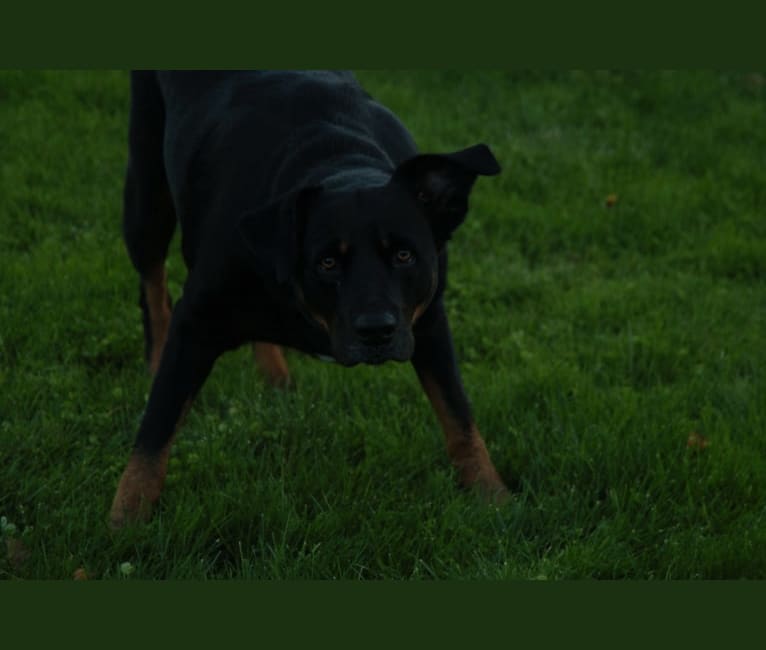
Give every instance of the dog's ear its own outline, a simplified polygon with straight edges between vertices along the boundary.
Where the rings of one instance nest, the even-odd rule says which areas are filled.
[[[466,149],[448,154],[426,154],[418,155],[402,163],[394,172],[394,180],[403,183],[421,206],[430,223],[437,244],[440,248],[448,241],[454,231],[463,221],[467,212],[469,194],[478,175],[492,176],[500,173],[501,168],[488,146],[484,144],[478,144]]]
[[[306,217],[311,204],[321,191],[321,187],[309,187],[286,194],[276,199],[259,209],[246,213],[240,218],[237,228],[248,251],[248,261],[262,277],[276,284],[285,284],[290,280],[298,262]]]

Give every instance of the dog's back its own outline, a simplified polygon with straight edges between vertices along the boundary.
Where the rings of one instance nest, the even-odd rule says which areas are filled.
[[[138,167],[159,177],[143,185],[160,185],[163,176],[181,225],[187,262],[192,264],[198,240],[209,233],[203,222],[212,218],[220,227],[220,220],[265,203],[293,188],[319,181],[310,174],[332,175],[327,165],[355,155],[354,169],[371,169],[389,175],[400,162],[418,153],[414,141],[396,116],[366,93],[349,71],[169,71],[133,73],[132,122],[142,125],[144,134],[132,143],[131,152],[145,161]],[[336,177],[340,179],[343,165],[339,164]],[[315,163],[320,160],[325,164],[320,168]],[[360,174],[352,175],[358,183]]]

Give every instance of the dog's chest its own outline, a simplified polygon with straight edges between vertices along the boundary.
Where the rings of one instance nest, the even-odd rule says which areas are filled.
[[[259,304],[240,311],[230,322],[237,322],[240,330],[240,339],[272,343],[296,349],[326,361],[336,361],[332,355],[329,337],[325,331],[312,323],[300,312],[281,305],[267,304]]]

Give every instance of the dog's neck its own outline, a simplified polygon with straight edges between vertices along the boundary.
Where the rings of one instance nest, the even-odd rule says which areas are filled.
[[[354,190],[383,185],[389,181],[395,167],[387,153],[368,133],[343,124],[334,124],[328,128],[326,123],[308,125],[295,133],[288,147],[282,152],[283,161],[276,171],[272,194],[276,196],[295,187],[282,187],[280,180],[288,177],[295,183],[294,169],[301,166],[308,171],[296,182],[299,187],[319,186],[334,190]]]
[[[335,191],[349,191],[382,186],[389,182],[392,174],[380,168],[379,163],[366,156],[351,154],[340,159],[337,166],[328,166],[324,176],[318,183],[326,190]]]

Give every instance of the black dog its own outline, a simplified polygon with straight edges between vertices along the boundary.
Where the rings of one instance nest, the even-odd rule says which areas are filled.
[[[478,175],[496,175],[501,169],[487,146],[480,144],[451,154],[419,154],[410,134],[393,114],[365,93],[350,73],[325,72],[137,72],[132,74],[128,164],[124,198],[124,236],[131,260],[140,275],[147,359],[155,377],[135,446],[118,487],[111,510],[112,526],[147,517],[163,486],[171,442],[183,415],[222,352],[254,341],[256,360],[273,384],[285,385],[290,379],[280,345],[333,358],[345,366],[410,360],[443,427],[449,454],[464,486],[476,486],[491,499],[502,499],[507,493],[476,427],[460,379],[442,299],[446,274],[446,243],[467,214],[469,193]],[[166,287],[165,258],[178,218],[181,226],[183,255],[189,271],[182,297],[173,310]]]

